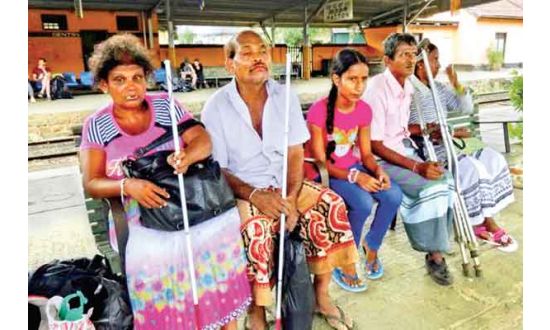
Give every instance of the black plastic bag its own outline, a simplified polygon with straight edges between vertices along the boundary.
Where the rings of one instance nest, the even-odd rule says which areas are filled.
[[[293,232],[285,234],[284,245],[283,279],[282,300],[282,304],[281,308],[283,329],[288,330],[303,330],[312,329],[314,305],[314,291],[308,266],[306,261],[305,250],[302,243],[302,239],[299,234],[301,226],[297,225]],[[278,257],[278,248],[276,254]]]
[[[104,257],[97,255],[93,259],[83,258],[64,261],[55,260],[38,268],[32,275],[28,284],[28,294],[42,296],[49,298],[56,295],[63,297],[80,290],[89,301],[83,308],[86,313],[92,306],[94,309],[91,318],[96,330],[125,329],[133,329],[133,318],[128,293],[125,282],[122,278],[112,273],[107,266]]]

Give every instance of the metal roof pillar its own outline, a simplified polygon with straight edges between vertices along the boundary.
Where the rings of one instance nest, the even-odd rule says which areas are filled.
[[[303,58],[302,69],[302,78],[305,80],[309,80],[311,77],[311,65],[310,67],[311,50],[308,33],[308,14],[307,9],[308,5],[308,1],[306,0],[304,7],[304,16],[303,35],[302,60]]]
[[[407,19],[409,12],[409,0],[404,0],[405,4],[404,5],[403,11],[404,13],[403,18],[402,31],[403,33],[407,33],[407,25],[408,27]]]
[[[168,54],[168,59],[170,60],[172,67],[173,68],[177,67],[177,62],[175,49],[174,42],[174,26],[173,24],[171,11],[170,4],[170,0],[165,0],[166,6],[166,14],[168,25],[168,39],[169,43]]]

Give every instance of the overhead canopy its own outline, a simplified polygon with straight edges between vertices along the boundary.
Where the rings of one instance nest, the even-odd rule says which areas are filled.
[[[423,9],[421,17],[427,15],[449,10],[451,0],[353,0],[353,17],[344,21],[332,22],[325,22],[323,13],[324,5],[335,0],[170,0],[171,14],[174,25],[250,26],[259,26],[296,27],[303,26],[306,20],[310,26],[339,27],[345,27],[358,24],[362,27],[371,27],[400,24],[403,20],[405,5],[408,1],[407,20],[413,18]],[[167,27],[167,20],[164,0],[29,0],[27,5],[31,8],[56,8],[71,9],[81,3],[84,11],[93,9],[114,10],[156,10],[159,16],[159,22],[162,27]],[[494,2],[496,0],[461,0],[461,7],[465,8],[486,3]]]

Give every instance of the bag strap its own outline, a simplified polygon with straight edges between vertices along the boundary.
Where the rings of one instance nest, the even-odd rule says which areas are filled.
[[[461,138],[453,138],[453,143],[457,148],[461,150],[465,149],[466,145],[466,142]]]
[[[138,158],[141,157],[151,150],[169,141],[173,138],[172,133],[170,128],[167,128],[165,133],[147,145],[139,148],[134,151],[134,156]],[[178,124],[178,135],[180,135],[188,129],[198,125],[202,126],[204,129],[204,125],[200,122],[192,118],[187,120],[182,123]]]

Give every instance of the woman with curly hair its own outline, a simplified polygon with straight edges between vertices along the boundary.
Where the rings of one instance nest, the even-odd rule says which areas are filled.
[[[168,193],[152,182],[134,178],[125,178],[121,166],[121,161],[134,153],[135,149],[145,146],[170,129],[169,101],[166,94],[146,94],[146,77],[151,73],[153,68],[146,50],[135,36],[125,34],[111,37],[97,46],[89,61],[90,67],[101,90],[111,96],[112,102],[87,118],[84,125],[81,149],[84,188],[94,198],[115,198],[119,196],[122,200],[129,232],[128,241],[124,252],[126,278],[133,312],[135,329],[236,329],[238,316],[246,310],[251,301],[249,284],[245,273],[246,261],[239,229],[240,219],[236,209],[230,210],[212,219],[190,228],[199,298],[199,306],[195,308],[192,299],[185,238],[181,231],[167,232],[143,227],[140,223],[139,205],[148,208],[159,208],[165,206]],[[176,156],[174,152],[167,159],[177,173],[185,173],[190,165],[209,156],[212,148],[210,138],[202,126],[196,125],[181,134],[180,144],[186,147]],[[191,114],[176,102],[176,116],[178,123],[193,119]],[[173,143],[169,142],[152,150],[148,154],[161,150],[173,150]]]

